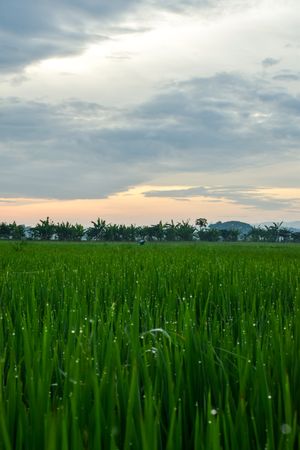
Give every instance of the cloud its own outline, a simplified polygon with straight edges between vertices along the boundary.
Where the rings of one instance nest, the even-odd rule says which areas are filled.
[[[277,59],[271,57],[267,57],[269,58],[265,58],[261,63],[262,63],[263,67],[268,68],[276,65],[280,63],[280,61],[281,60]]]
[[[125,2],[118,0],[111,2],[100,1],[66,0],[58,0],[38,2],[31,0],[25,0],[21,2],[17,0],[0,3],[0,37],[1,43],[0,66],[0,72],[10,72],[21,69],[32,62],[53,57],[69,56],[83,52],[88,44],[102,41],[111,37],[105,33],[116,34],[118,27],[118,21],[113,26],[113,19],[122,17],[129,10],[138,6],[137,0],[129,0]],[[131,31],[136,33],[142,30],[135,26]],[[126,33],[131,32],[128,27]]]
[[[110,120],[112,116],[119,114],[115,111],[107,109],[93,103],[74,101],[65,102],[64,104],[54,105],[36,102],[23,102],[17,99],[10,99],[0,104],[0,133],[1,137],[0,154],[1,161],[0,178],[0,190],[3,197],[80,198],[98,198],[107,196],[113,192],[122,190],[128,186],[128,179],[140,182],[140,176],[133,174],[129,167],[125,166],[117,150],[110,148],[105,133],[110,133],[107,124],[100,137],[97,128]]]
[[[0,204],[7,205],[15,205],[17,202],[15,200],[5,199],[0,199]]]
[[[31,64],[45,59],[77,55],[83,52],[91,44],[98,43],[104,40],[113,39],[117,36],[132,33],[144,33],[149,31],[149,22],[162,11],[167,11],[173,13],[187,14],[191,11],[211,11],[219,15],[226,5],[226,10],[237,7],[241,3],[237,0],[181,0],[160,2],[160,0],[116,0],[112,1],[96,0],[48,0],[37,2],[33,0],[12,0],[0,2],[0,39],[1,43],[0,64],[0,73],[11,73],[19,71]],[[254,0],[248,0],[243,3],[243,9],[252,4]]]
[[[287,82],[299,81],[300,79],[300,73],[298,72],[293,72],[285,70],[285,71],[280,72],[274,76],[273,75],[273,80]]]
[[[264,210],[279,210],[293,207],[297,203],[300,207],[300,199],[294,199],[278,198],[268,195],[263,188],[244,186],[233,186],[207,187],[200,186],[186,189],[162,190],[156,190],[144,192],[144,197],[173,198],[177,200],[188,199],[195,197],[204,197],[213,200],[225,200],[251,208],[256,208]]]
[[[236,74],[221,73],[211,77],[195,78],[170,85],[149,101],[129,109],[108,108],[95,102],[87,102],[71,99],[58,103],[48,103],[40,101],[27,101],[16,98],[0,99],[0,191],[2,197],[38,197],[64,199],[87,198],[102,198],[127,189],[133,185],[149,183],[154,177],[192,172],[218,174],[241,172],[246,169],[268,168],[269,164],[291,161],[292,168],[299,163],[299,131],[300,97],[285,92],[255,77],[249,78]],[[250,202],[249,192],[240,191],[240,200]],[[268,183],[268,170],[266,170],[266,186]]]

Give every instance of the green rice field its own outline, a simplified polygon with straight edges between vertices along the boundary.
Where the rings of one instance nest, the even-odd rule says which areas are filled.
[[[218,450],[245,450],[300,449],[300,246],[280,244],[146,244],[48,243],[37,242],[31,243],[0,242],[0,450],[130,450],[177,450],[181,449]]]

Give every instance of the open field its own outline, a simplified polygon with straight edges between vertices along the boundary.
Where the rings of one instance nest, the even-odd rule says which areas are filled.
[[[293,245],[219,244],[157,244],[141,246],[134,244],[77,244],[0,242],[0,450],[46,450],[112,449],[161,450],[198,449],[209,450],[300,449],[299,427],[300,387],[300,246]]]

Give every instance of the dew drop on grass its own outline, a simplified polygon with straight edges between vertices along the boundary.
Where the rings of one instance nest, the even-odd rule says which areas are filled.
[[[272,397],[269,393],[268,398],[270,401],[272,398]]]
[[[288,424],[282,424],[281,427],[281,432],[284,434],[290,434],[292,430],[291,426]]]
[[[212,415],[215,416],[219,413],[218,412],[216,409],[212,409],[211,412]]]

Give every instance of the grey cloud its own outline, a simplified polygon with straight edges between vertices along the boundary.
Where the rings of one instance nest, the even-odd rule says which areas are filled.
[[[0,73],[11,73],[22,70],[27,64],[52,57],[59,57],[81,53],[90,44],[122,34],[135,33],[143,33],[149,31],[149,27],[143,25],[145,17],[151,16],[151,11],[156,12],[161,9],[182,13],[187,13],[189,9],[202,11],[209,10],[218,11],[226,5],[227,9],[239,3],[239,0],[178,0],[163,2],[159,0],[125,0],[106,1],[102,0],[46,0],[37,2],[33,0],[5,0],[0,3],[0,40],[1,44],[0,61]],[[141,26],[128,26],[123,24],[123,18],[130,13],[138,23],[141,22]],[[245,8],[250,0],[243,4]]]
[[[221,0],[183,0],[185,1],[177,0],[166,0],[164,1],[152,1],[155,5],[167,10],[170,10],[176,12],[180,12],[184,9],[185,10],[190,7],[195,8],[203,8],[212,7],[218,4],[222,3]]]
[[[206,170],[210,167],[221,165],[226,167],[235,165],[237,154],[246,162],[254,158],[258,160],[264,153],[275,159],[285,152],[289,154],[292,148],[298,145],[299,131],[295,114],[298,110],[299,98],[276,90],[262,81],[256,80],[248,80],[240,76],[227,74],[219,74],[214,77],[196,79],[177,85],[166,94],[160,96],[138,110],[138,119],[148,125],[150,130],[156,123],[156,132],[162,140],[167,139],[175,148],[182,149],[194,147],[193,158],[197,155],[201,158],[203,168]]]
[[[253,4],[253,0],[243,0],[243,3],[239,0],[163,0],[165,1],[157,0],[149,0],[147,3],[159,8],[176,13],[193,13],[199,10],[204,13],[211,12],[217,13],[219,15],[224,10],[229,11],[233,9],[244,9]]]
[[[279,64],[280,60],[279,59],[271,58],[273,57],[269,57],[262,60],[261,64],[266,68],[274,66],[278,64]]]
[[[0,171],[0,195],[4,197],[82,198],[96,198],[105,197],[115,192],[128,188],[132,182],[137,183],[143,181],[143,163],[139,161],[131,167],[129,161],[134,159],[135,149],[129,150],[123,156],[120,139],[125,139],[129,132],[119,133],[109,129],[108,123],[113,117],[115,121],[120,113],[114,110],[109,110],[93,103],[88,103],[72,101],[59,105],[53,105],[36,102],[25,103],[15,99],[9,99],[0,103],[0,134],[1,138],[0,151],[1,164]],[[136,173],[137,166],[141,163],[140,170]],[[102,132],[98,128],[100,123],[102,127]]]
[[[81,53],[89,42],[98,42],[109,37],[106,32],[114,34],[117,30],[118,26],[112,23],[114,17],[118,18],[140,3],[136,0],[129,0],[125,2],[118,0],[111,2],[100,1],[66,0],[58,0],[38,2],[31,0],[12,0],[0,3],[0,39],[1,43],[0,64],[0,71],[4,72],[15,71],[35,61],[55,56],[63,56]],[[110,26],[114,26],[114,31],[109,31]],[[139,32],[138,28],[133,32]]]
[[[274,210],[290,208],[297,203],[300,207],[300,199],[291,199],[275,198],[263,193],[263,190],[256,187],[243,186],[239,186],[205,187],[197,187],[185,189],[150,191],[144,193],[144,197],[149,197],[172,198],[176,200],[188,199],[195,197],[205,197],[211,200],[218,200],[220,201],[224,199],[250,208],[257,208],[265,210]]]
[[[0,73],[12,72],[20,70],[29,64],[47,58],[68,56],[78,54],[84,50],[87,42],[97,42],[108,39],[108,37],[84,32],[72,32],[56,29],[48,31],[47,35],[45,29],[38,37],[32,34],[28,35],[25,32],[24,35],[0,32],[0,38],[2,42],[0,58]]]
[[[273,80],[280,81],[288,81],[286,82],[293,81],[299,81],[300,79],[300,73],[298,72],[284,71],[282,71],[277,74],[273,76]]]
[[[282,161],[290,161],[294,168],[299,162],[299,120],[300,102],[297,96],[289,95],[256,78],[250,79],[231,74],[219,74],[213,77],[193,79],[170,86],[150,101],[129,110],[106,108],[99,104],[71,99],[60,104],[37,102],[27,102],[16,98],[0,99],[0,197],[100,198],[125,190],[130,186],[151,181],[156,175],[175,174],[193,172],[220,173],[265,167],[268,180],[268,165]],[[254,195],[242,189],[234,198],[250,205]],[[222,193],[209,191],[201,193],[217,200]],[[271,200],[264,202],[261,198],[259,203],[268,208]],[[176,198],[184,198],[176,191]],[[228,199],[231,192],[225,192]],[[274,181],[274,172],[270,176]]]

